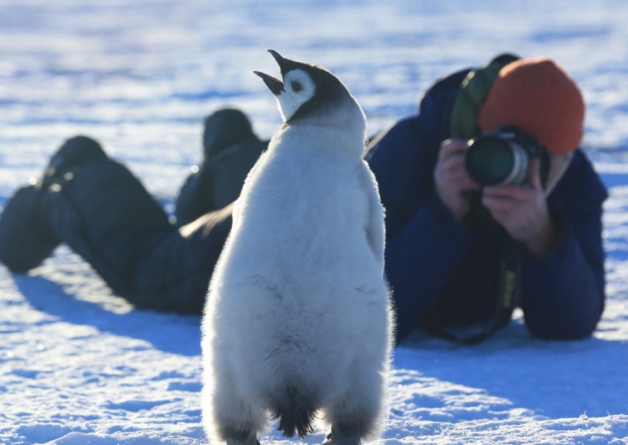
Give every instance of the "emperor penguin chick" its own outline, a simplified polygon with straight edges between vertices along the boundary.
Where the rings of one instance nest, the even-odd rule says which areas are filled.
[[[392,320],[388,291],[384,276],[384,218],[376,181],[362,157],[367,123],[361,107],[338,78],[322,67],[289,60],[270,50],[280,68],[282,80],[256,71],[276,97],[284,123],[249,174],[233,212],[233,227],[212,276],[203,323],[203,423],[212,443],[253,445],[274,419],[287,438],[297,434],[302,438],[314,430],[314,420],[319,417],[331,430],[325,445],[353,445],[377,436],[387,413],[386,384],[390,359]]]

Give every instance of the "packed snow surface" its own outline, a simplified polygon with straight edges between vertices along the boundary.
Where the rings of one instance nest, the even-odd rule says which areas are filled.
[[[371,135],[415,111],[420,93],[436,79],[463,67],[481,65],[500,52],[556,58],[581,85],[588,107],[584,147],[611,192],[604,215],[608,300],[602,320],[593,338],[565,343],[531,339],[518,315],[508,328],[476,348],[418,336],[395,350],[391,388],[391,414],[380,444],[625,444],[628,433],[628,107],[628,2],[621,0],[524,1],[330,0],[281,1],[277,0],[55,0],[1,0],[0,5],[0,207],[29,177],[39,175],[53,152],[68,137],[82,133],[100,140],[112,157],[125,162],[169,211],[191,165],[200,160],[202,117],[223,106],[238,106],[251,116],[258,134],[267,139],[281,123],[274,99],[253,71],[279,72],[267,49],[273,48],[286,57],[324,65],[340,76],[366,111]],[[112,293],[87,264],[63,246],[40,267],[25,275],[13,275],[0,265],[0,444],[114,445],[165,444],[193,445],[206,443],[200,420],[200,318],[136,310]],[[273,444],[293,443],[273,430],[261,442]],[[305,438],[307,445],[323,442],[324,430]]]

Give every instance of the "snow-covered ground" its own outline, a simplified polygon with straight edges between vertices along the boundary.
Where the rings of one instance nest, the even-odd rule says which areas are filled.
[[[499,52],[510,51],[526,56],[549,55],[561,62],[582,86],[588,106],[586,148],[612,194],[606,206],[604,237],[607,249],[608,303],[595,337],[570,343],[532,340],[519,320],[481,346],[470,348],[424,337],[396,349],[391,384],[392,410],[381,444],[628,444],[628,108],[628,3],[624,0],[450,0],[353,0],[171,0],[0,0],[0,208],[17,187],[41,172],[50,155],[67,137],[80,133],[98,138],[113,157],[125,162],[169,210],[189,167],[199,159],[202,117],[225,104],[240,107],[251,116],[260,135],[268,138],[281,123],[274,99],[253,71],[278,72],[266,49],[273,48],[288,57],[322,64],[339,75],[364,107],[372,133],[415,111],[419,94],[435,79],[461,67],[482,64]],[[200,347],[199,318],[135,310],[111,292],[81,259],[62,246],[40,267],[27,275],[11,275],[0,265],[0,444],[50,443],[68,445],[204,444],[205,440],[200,423]],[[262,442],[277,444],[289,442],[273,431]],[[323,431],[306,438],[308,445],[322,442]]]

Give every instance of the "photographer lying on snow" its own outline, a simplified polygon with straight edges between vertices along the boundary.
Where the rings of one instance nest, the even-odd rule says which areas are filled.
[[[174,312],[201,314],[212,270],[231,227],[231,202],[238,197],[246,175],[269,142],[257,139],[247,117],[238,110],[222,109],[206,118],[203,137],[204,159],[183,185],[176,203],[177,226],[171,224],[163,208],[153,199],[140,182],[125,166],[109,158],[97,142],[82,135],[68,139],[52,157],[41,178],[19,189],[6,205],[0,220],[0,258],[11,271],[25,272],[39,265],[62,241],[84,258],[114,291],[138,307]]]
[[[397,342],[403,340],[416,328],[422,328],[435,335],[471,344],[481,341],[508,323],[516,305],[522,308],[527,328],[534,336],[547,339],[575,339],[591,335],[602,314],[605,299],[604,254],[601,233],[602,202],[607,198],[606,190],[579,146],[582,137],[585,108],[578,86],[554,61],[547,59],[522,59],[504,54],[480,69],[459,71],[434,84],[422,98],[418,115],[402,120],[370,142],[366,158],[378,180],[381,197],[386,210],[386,270],[397,312]]]
[[[583,152],[577,148],[583,134],[584,104],[578,88],[562,69],[548,59],[523,59],[502,55],[481,69],[460,71],[436,83],[422,98],[419,115],[403,120],[370,142],[367,159],[378,180],[387,220],[386,270],[397,312],[397,341],[401,341],[416,328],[423,328],[434,334],[467,343],[477,343],[508,323],[515,306],[521,305],[531,334],[547,339],[568,339],[590,336],[600,318],[604,304],[604,255],[601,236],[602,203],[608,194]],[[182,189],[176,205],[177,226],[171,225],[166,214],[127,168],[109,158],[96,141],[82,136],[67,140],[52,158],[41,179],[18,190],[8,202],[0,220],[0,259],[13,271],[24,272],[37,266],[63,241],[87,261],[115,292],[139,307],[184,313],[201,313],[211,272],[231,226],[231,202],[238,197],[244,178],[267,144],[256,137],[247,118],[237,110],[220,110],[207,119],[203,139],[205,157],[198,171],[192,174]]]

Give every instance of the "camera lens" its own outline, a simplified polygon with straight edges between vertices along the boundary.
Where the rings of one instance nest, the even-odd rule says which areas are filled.
[[[495,135],[484,135],[473,141],[465,155],[465,166],[470,176],[479,183],[485,185],[520,184],[525,181],[527,173],[528,157],[524,150],[516,144]]]

